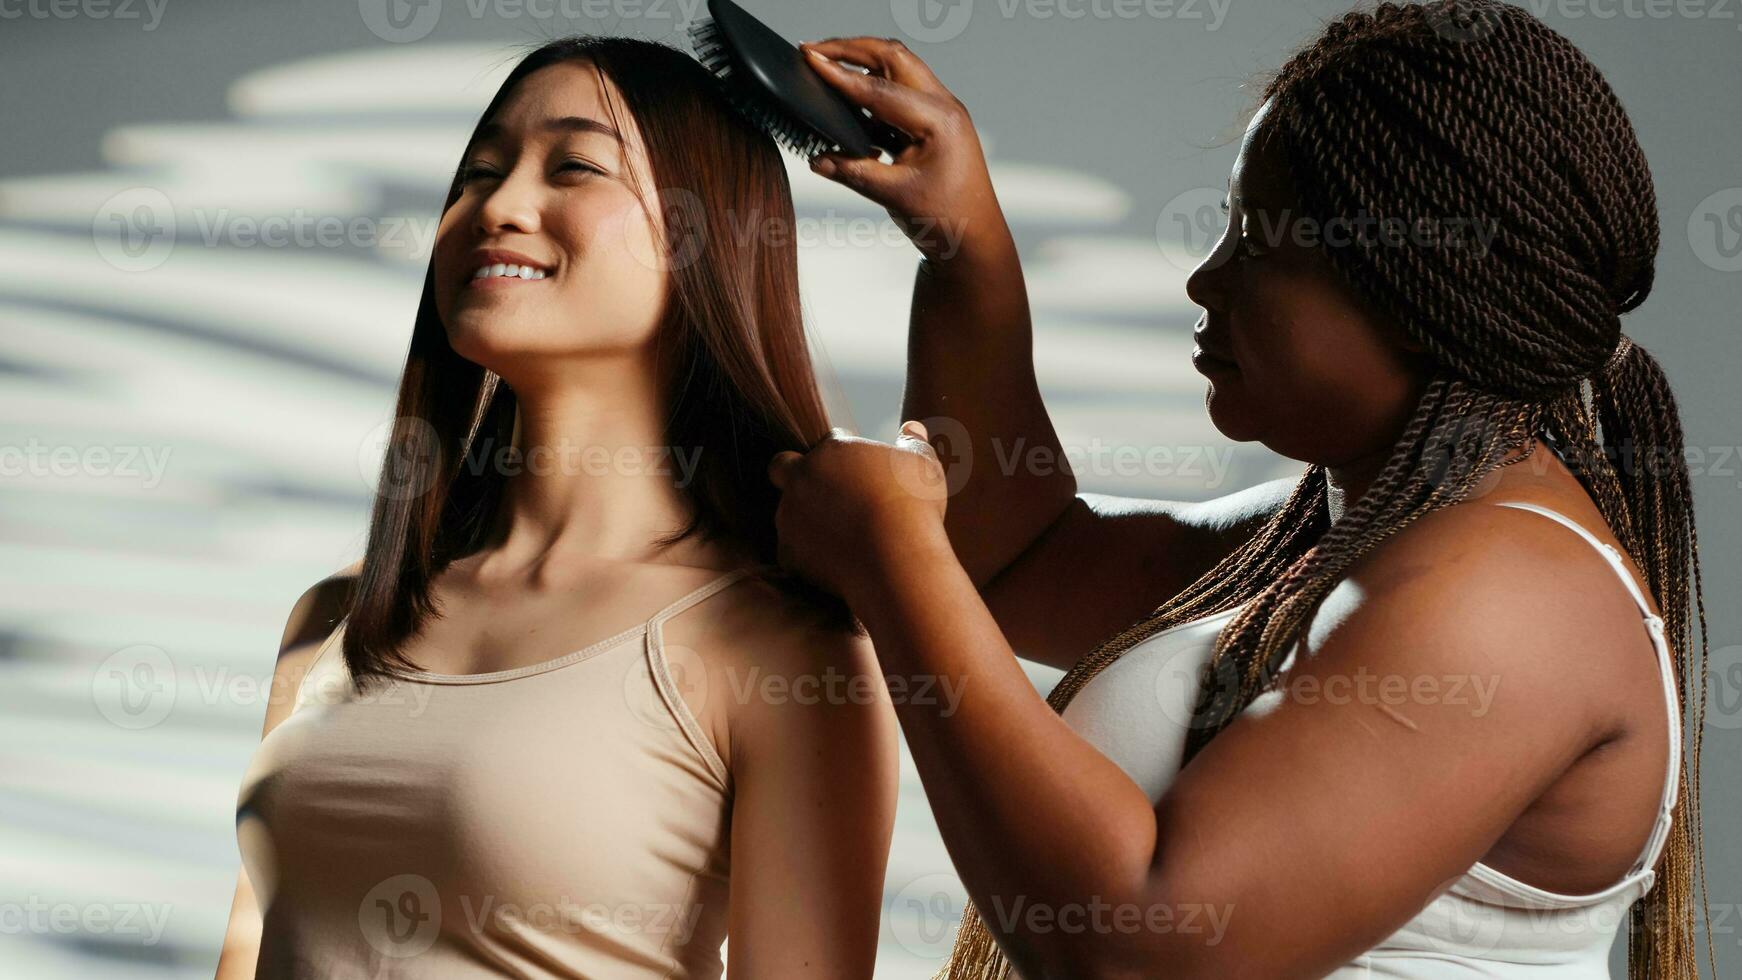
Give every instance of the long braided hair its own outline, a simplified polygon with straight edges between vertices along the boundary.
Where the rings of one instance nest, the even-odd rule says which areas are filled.
[[[1383,3],[1335,21],[1271,77],[1262,94],[1272,109],[1253,138],[1278,141],[1304,217],[1325,229],[1332,218],[1400,219],[1406,228],[1456,215],[1494,234],[1484,246],[1422,248],[1354,242],[1320,245],[1337,272],[1427,351],[1434,370],[1380,477],[1333,524],[1324,467],[1309,466],[1287,500],[1251,538],[1154,613],[1099,645],[1070,670],[1047,699],[1061,713],[1088,681],[1141,640],[1180,623],[1235,609],[1209,661],[1185,755],[1188,761],[1274,681],[1283,657],[1321,600],[1356,561],[1420,517],[1483,492],[1500,467],[1519,461],[1542,438],[1559,450],[1648,580],[1675,655],[1681,704],[1692,709],[1671,832],[1654,887],[1631,911],[1629,978],[1698,978],[1694,877],[1702,878],[1698,794],[1706,635],[1691,490],[1676,403],[1657,360],[1623,336],[1619,317],[1646,300],[1660,237],[1654,187],[1633,128],[1610,85],[1572,43],[1520,8],[1494,0],[1437,0],[1418,4]],[[1008,978],[1011,969],[971,904],[941,979]]]

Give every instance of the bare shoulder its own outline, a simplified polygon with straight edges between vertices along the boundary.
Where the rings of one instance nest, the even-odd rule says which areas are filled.
[[[313,584],[296,600],[288,617],[280,648],[281,656],[305,647],[311,643],[318,644],[333,632],[349,603],[362,568],[362,558]]]
[[[881,674],[869,637],[831,625],[820,612],[765,580],[749,580],[736,587],[736,601],[721,612],[721,660],[745,675],[765,679],[779,677],[791,683],[811,684],[821,680],[837,684],[853,678],[874,679],[881,688]]]
[[[706,695],[699,714],[722,757],[734,771],[759,745],[778,749],[796,738],[831,742],[844,751],[892,750],[897,736],[887,690],[869,638],[831,625],[822,613],[767,581],[752,577],[734,584],[719,596],[719,607],[672,633],[693,650],[706,677]]]
[[[1356,565],[1351,574],[1370,580],[1370,586],[1421,592],[1418,582],[1434,589],[1454,585],[1475,600],[1502,603],[1553,598],[1554,609],[1536,609],[1538,613],[1575,622],[1606,610],[1618,611],[1617,621],[1637,622],[1641,617],[1623,581],[1598,549],[1575,531],[1538,513],[1483,501],[1471,501],[1432,512],[1390,538]],[[1573,518],[1603,542],[1609,535],[1593,511]],[[1565,513],[1580,509],[1559,501],[1550,508]]]
[[[1532,512],[1476,500],[1435,511],[1396,534],[1355,564],[1322,605],[1309,633],[1309,644],[1344,628],[1364,639],[1350,655],[1368,666],[1461,673],[1484,672],[1504,678],[1521,704],[1540,704],[1549,697],[1565,722],[1598,728],[1615,723],[1622,677],[1649,676],[1655,660],[1639,655],[1651,645],[1636,604],[1604,556],[1572,530]]]
[[[283,631],[271,681],[271,695],[268,699],[262,733],[263,737],[294,711],[293,693],[301,687],[303,679],[314,664],[326,640],[332,635],[350,603],[362,563],[360,559],[308,587],[293,604]]]

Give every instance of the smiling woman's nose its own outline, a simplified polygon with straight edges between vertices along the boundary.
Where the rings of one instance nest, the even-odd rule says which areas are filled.
[[[539,229],[539,210],[537,196],[529,181],[516,181],[511,175],[496,185],[480,204],[477,211],[476,231],[483,237],[490,237],[505,231],[533,233]]]

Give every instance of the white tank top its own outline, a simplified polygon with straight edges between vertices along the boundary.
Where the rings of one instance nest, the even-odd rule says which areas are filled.
[[[237,831],[242,858],[263,910],[257,980],[374,980],[378,978],[718,978],[728,918],[731,773],[681,696],[702,668],[698,653],[663,643],[663,625],[673,617],[750,574],[744,568],[727,573],[665,606],[648,621],[554,660],[476,675],[400,671],[360,695],[352,687],[341,650],[342,625],[325,641],[297,690],[292,713],[261,740],[237,796]]]
[[[1399,980],[1465,980],[1476,977],[1527,980],[1567,980],[1609,977],[1608,954],[1632,904],[1653,887],[1656,865],[1669,835],[1680,770],[1680,706],[1663,621],[1651,612],[1647,600],[1615,550],[1560,513],[1523,501],[1498,504],[1541,514],[1575,531],[1604,556],[1635,600],[1656,650],[1668,712],[1669,754],[1658,814],[1649,838],[1628,874],[1605,890],[1585,895],[1556,894],[1524,883],[1478,862],[1385,941],[1328,975],[1331,979],[1392,978]],[[1238,610],[1230,610],[1167,629],[1143,640],[1089,681],[1064,710],[1063,719],[1127,773],[1157,803],[1181,767],[1185,742],[1202,675],[1219,632]],[[1262,695],[1250,711],[1282,696],[1279,690]]]

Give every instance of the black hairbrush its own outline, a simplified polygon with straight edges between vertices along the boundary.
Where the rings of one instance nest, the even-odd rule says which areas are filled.
[[[689,29],[697,59],[720,79],[730,100],[744,115],[783,146],[807,159],[825,151],[856,157],[876,157],[880,149],[895,153],[911,142],[905,134],[874,119],[847,100],[809,66],[804,53],[730,0],[707,0],[708,17],[698,17]]]

